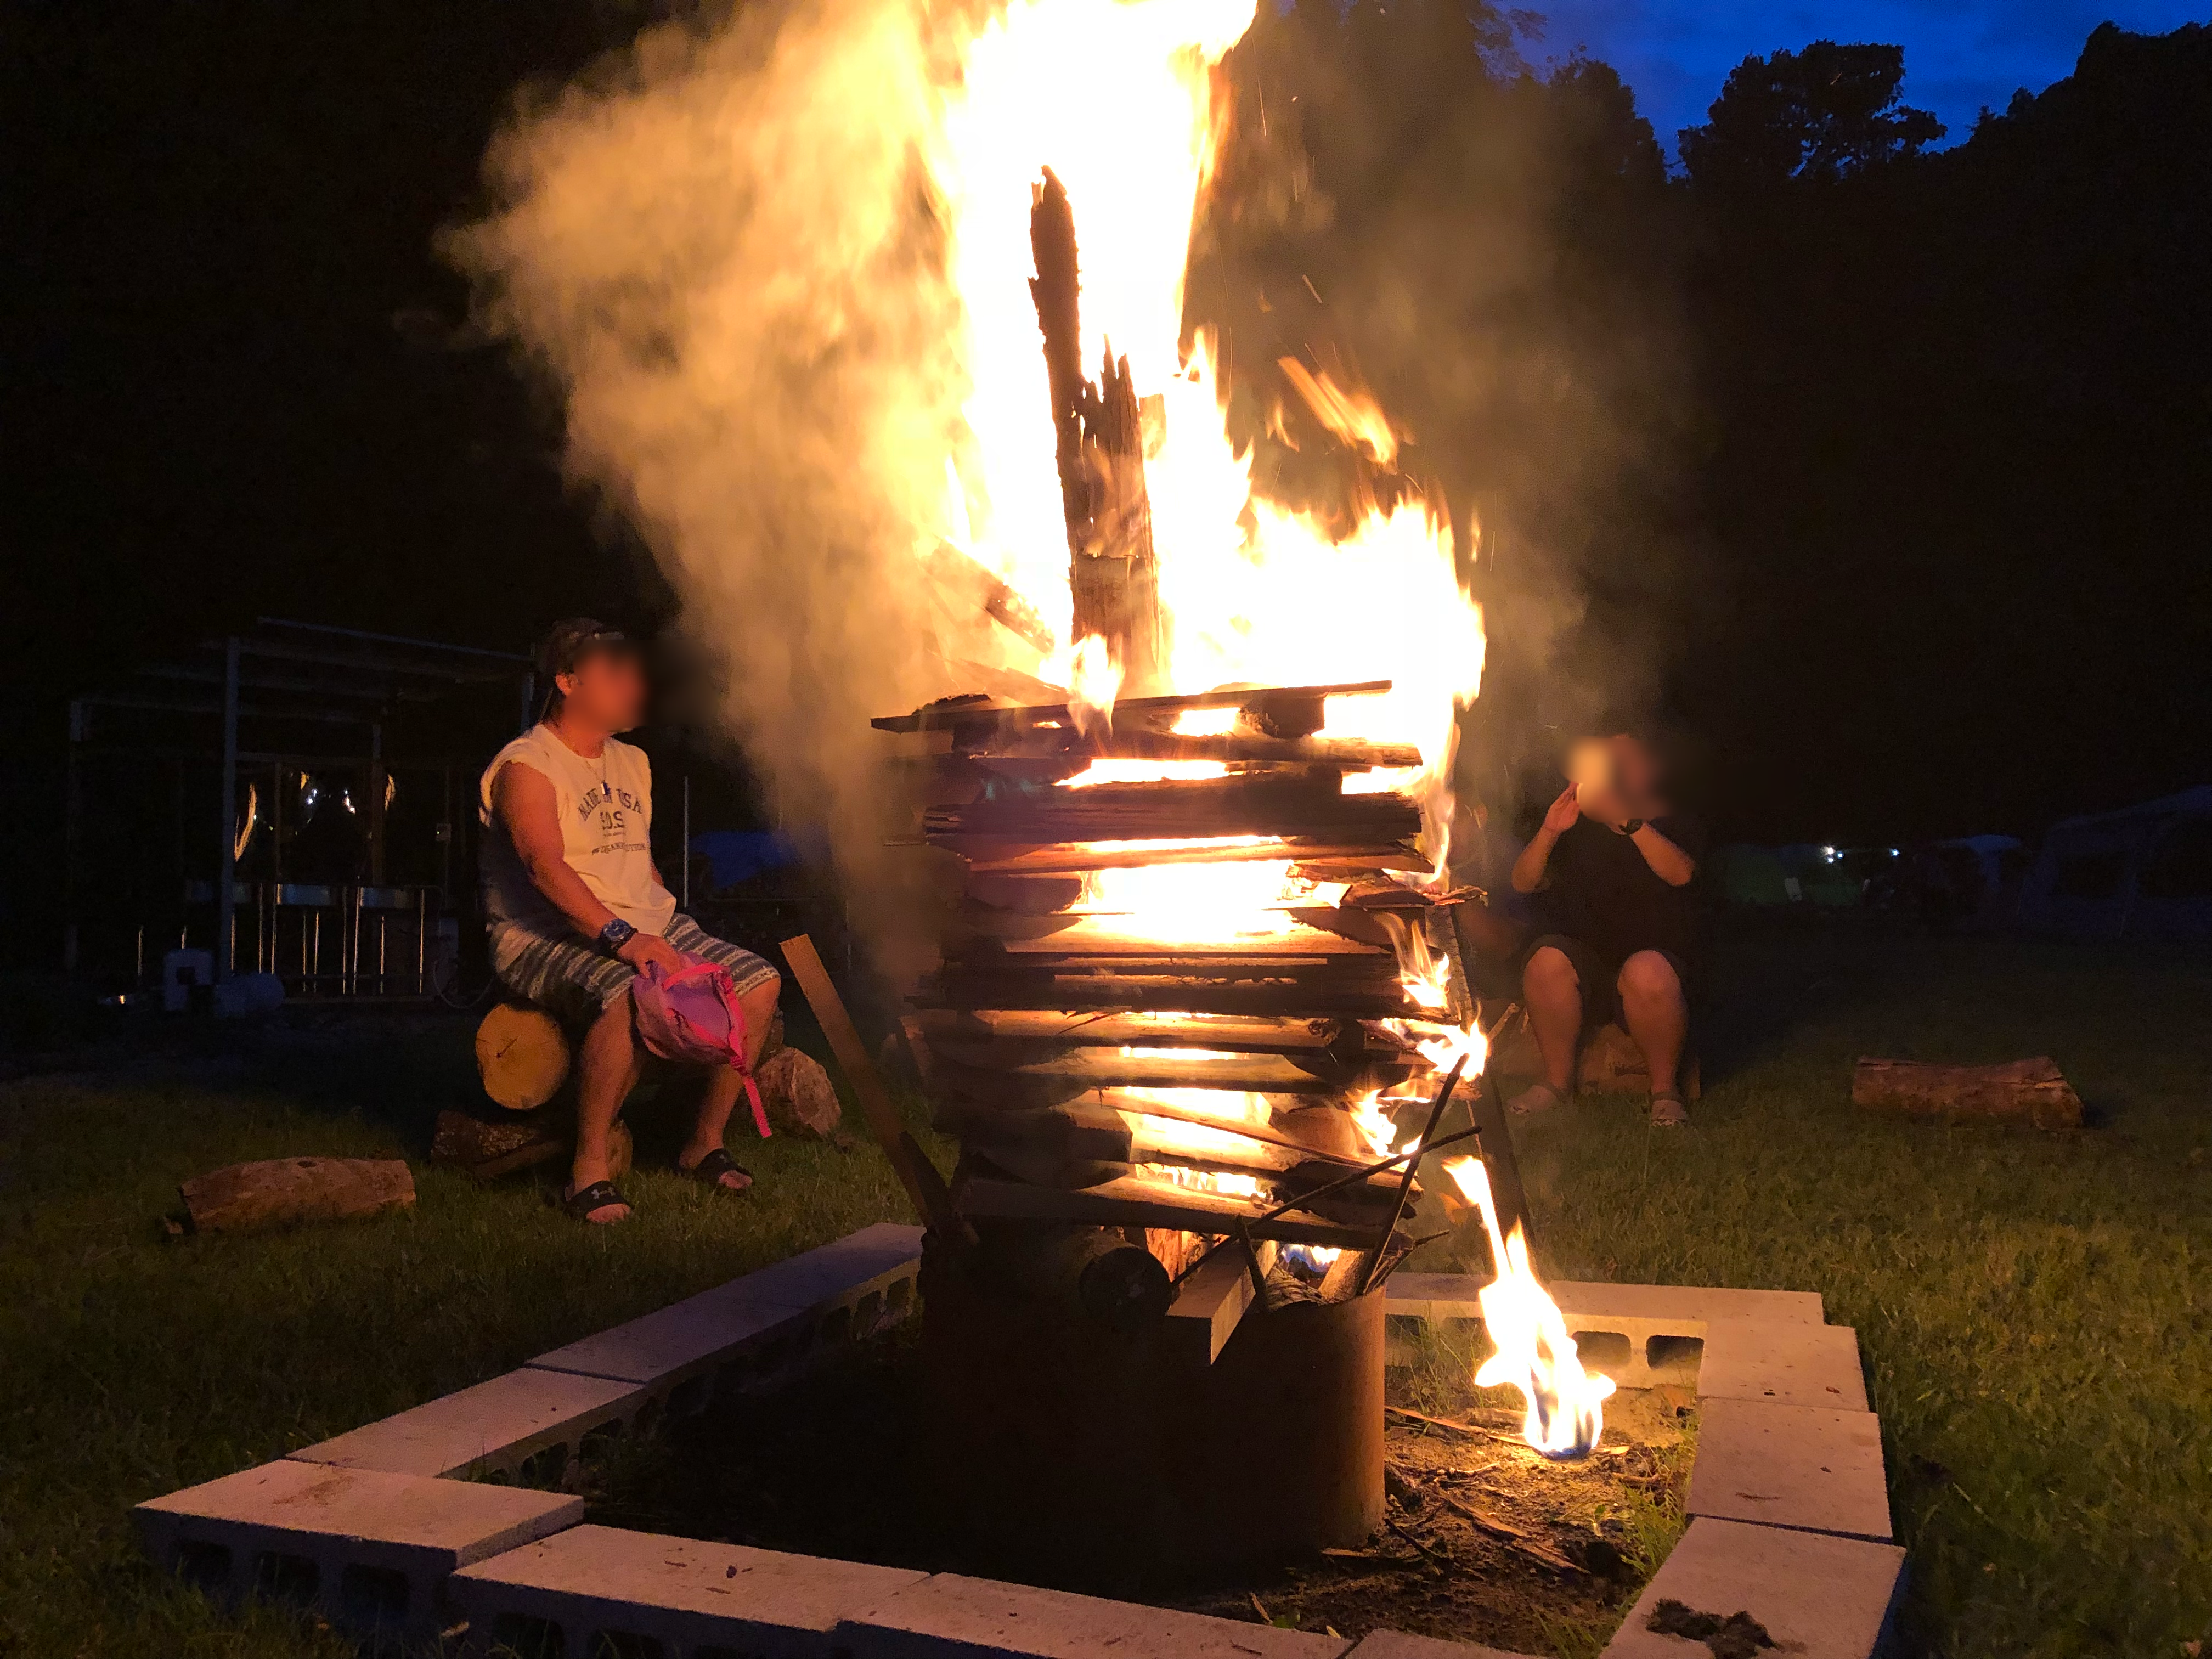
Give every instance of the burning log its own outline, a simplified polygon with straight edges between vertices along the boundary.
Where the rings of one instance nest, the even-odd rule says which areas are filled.
[[[1101,1227],[1029,1226],[1014,1224],[994,1228],[984,1242],[988,1264],[1019,1291],[1039,1299],[1075,1309],[1106,1328],[1127,1334],[1153,1326],[1167,1316],[1176,1294],[1165,1269],[1149,1251],[1118,1233]]]
[[[1403,842],[1345,842],[1269,835],[1232,842],[1200,840],[1186,846],[1147,840],[963,850],[970,858],[969,879],[981,875],[1048,875],[1140,866],[1294,860],[1291,875],[1317,880],[1344,880],[1350,876],[1330,872],[1340,869],[1362,875],[1390,869],[1428,871],[1433,861]]]
[[[1082,373],[1079,264],[1073,214],[1065,189],[1048,167],[1033,194],[1031,237],[1036,274],[1030,287],[1044,343],[1064,514],[1070,550],[1074,637],[1103,636],[1129,685],[1147,691],[1162,680],[1165,657],[1149,501],[1146,488],[1142,422],[1126,357],[1105,362],[1099,386],[1087,382]]]
[[[1153,1011],[1235,1016],[1339,1016],[1379,1019],[1425,1018],[1425,1008],[1411,999],[1394,976],[1328,974],[1310,960],[1271,958],[1219,963],[1218,972],[1172,972],[1181,963],[1130,963],[1110,975],[1000,967],[980,969],[953,964],[925,977],[908,1000],[921,1008]]]
[[[1154,731],[1125,723],[1120,728],[1106,732],[1081,733],[1070,727],[1036,728],[990,743],[976,757],[981,761],[1049,760],[1076,755],[1085,761],[1096,757],[1222,762],[1225,763],[1270,763],[1353,770],[1415,769],[1423,763],[1416,746],[1310,737],[1279,738],[1255,733],[1192,734]]]
[[[1373,1044],[1393,1055],[1404,1050],[1398,1040],[1352,1022],[1332,1019],[1273,1018],[1202,1015],[1171,1016],[1016,1009],[930,1010],[915,1016],[917,1026],[934,1045],[976,1041],[1158,1047],[1183,1046],[1253,1053],[1312,1053],[1333,1051],[1349,1040],[1357,1053]],[[956,1047],[946,1048],[956,1058],[963,1057]]]
[[[1018,1051],[995,1050],[939,1042],[932,1045],[943,1085],[985,1098],[1028,1083],[1064,1099],[1097,1089],[1118,1087],[1203,1088],[1336,1097],[1341,1088],[1285,1058],[1273,1055],[1149,1054],[1107,1048],[1082,1048],[1027,1059]]]
[[[1868,1058],[1856,1061],[1851,1097],[1856,1105],[1899,1109],[1921,1115],[1956,1113],[2025,1121],[2040,1128],[2078,1129],[2082,1124],[2083,1103],[2051,1058],[2045,1056],[1990,1066],[1959,1066]]]

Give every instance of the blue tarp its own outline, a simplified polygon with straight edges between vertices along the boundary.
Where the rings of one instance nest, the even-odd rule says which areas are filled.
[[[773,872],[807,864],[827,862],[827,835],[818,830],[713,830],[693,835],[690,843],[690,852],[708,860],[712,890],[723,892]]]

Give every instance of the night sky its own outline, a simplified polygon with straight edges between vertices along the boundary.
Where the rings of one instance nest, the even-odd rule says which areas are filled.
[[[2071,72],[2085,38],[2108,20],[2135,32],[2160,33],[2212,17],[2203,0],[1814,0],[1782,5],[1765,0],[1552,0],[1534,6],[1548,18],[1542,37],[1528,55],[1540,63],[1583,51],[1618,68],[1671,156],[1680,127],[1703,122],[1729,71],[1747,56],[1801,47],[1815,40],[1902,44],[1905,49],[1905,101],[1933,111],[1950,129],[1946,143],[1963,140],[1984,106],[2002,111],[2018,88],[2037,92]]]

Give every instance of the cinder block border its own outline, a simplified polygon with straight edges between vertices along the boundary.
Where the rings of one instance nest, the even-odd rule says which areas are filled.
[[[839,1654],[924,1656],[1121,1659],[1134,1633],[1158,1658],[1254,1652],[1255,1626],[947,1575],[883,1575],[890,1569],[581,1526],[581,1501],[548,1492],[466,1488],[529,1508],[496,1526],[438,1532],[430,1544],[392,1539],[395,1512],[446,1513],[439,1489],[456,1476],[544,1484],[587,1460],[597,1437],[649,1431],[662,1414],[696,1413],[725,1393],[759,1391],[902,1320],[916,1308],[921,1229],[884,1223],[532,1359],[526,1367],[261,1467],[138,1506],[149,1553],[172,1571],[221,1559],[220,1593],[267,1593],[270,1563],[313,1561],[313,1605],[341,1624],[390,1624],[393,1612],[325,1589],[351,1582],[331,1540],[346,1537],[355,1552],[413,1548],[405,1623],[465,1610],[478,1647],[502,1619],[547,1621],[588,1642],[604,1632],[653,1636],[671,1659],[719,1649],[808,1659]],[[1696,1503],[1685,1539],[1605,1652],[1607,1659],[1693,1653],[1692,1644],[1645,1630],[1648,1607],[1673,1584],[1722,1614],[1755,1604],[1771,1629],[1817,1631],[1820,1659],[1868,1659],[1887,1631],[1904,1556],[1888,1544],[1887,1491],[1852,1333],[1827,1326],[1813,1293],[1568,1283],[1551,1286],[1589,1362],[1628,1387],[1692,1382],[1718,1416],[1756,1425],[1729,1445],[1730,1489],[1796,1480],[1788,1523],[1729,1518]],[[1391,1317],[1426,1322],[1480,1318],[1479,1281],[1464,1276],[1399,1273],[1387,1289]],[[1270,1631],[1269,1654],[1490,1656],[1493,1650],[1379,1632],[1353,1645]],[[315,1492],[312,1512],[266,1506],[242,1517],[228,1482]],[[1793,1425],[1801,1420],[1851,1438],[1862,1455],[1843,1475]],[[1042,1649],[1040,1620],[1066,1638]]]

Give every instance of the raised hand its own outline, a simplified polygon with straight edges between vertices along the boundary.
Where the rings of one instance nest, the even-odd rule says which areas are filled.
[[[1543,829],[1555,836],[1563,833],[1578,821],[1581,815],[1581,808],[1577,797],[1577,787],[1571,782],[1548,807],[1543,821]]]

